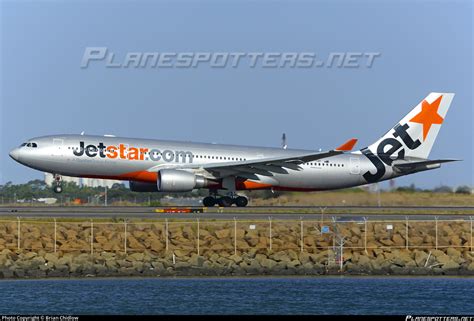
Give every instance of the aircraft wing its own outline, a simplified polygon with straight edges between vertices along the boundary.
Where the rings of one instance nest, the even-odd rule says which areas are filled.
[[[165,164],[152,167],[147,171],[154,172],[164,169],[203,170],[210,172],[217,177],[236,176],[251,179],[257,179],[256,174],[273,177],[274,173],[287,174],[289,169],[298,171],[302,169],[301,165],[305,163],[341,154],[352,149],[356,143],[358,139],[352,139],[335,149],[323,152],[308,153],[299,155],[294,155],[286,157],[277,157],[256,159],[244,161],[237,161],[213,163],[201,164],[181,164],[169,165]]]

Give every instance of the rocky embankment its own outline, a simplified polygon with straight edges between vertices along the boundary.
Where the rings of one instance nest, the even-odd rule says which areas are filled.
[[[267,222],[231,222],[227,223],[211,222],[201,222],[198,229],[196,222],[121,224],[59,223],[55,226],[51,223],[36,224],[0,223],[0,278],[88,277],[131,276],[233,276],[256,275],[327,275],[336,274],[359,275],[474,275],[474,254],[471,250],[472,235],[470,223],[440,222],[436,226],[431,222],[406,223],[340,223],[330,226],[330,233],[321,233],[321,225],[316,222],[275,222],[271,225]],[[344,238],[344,243],[341,268],[340,248],[336,245]]]

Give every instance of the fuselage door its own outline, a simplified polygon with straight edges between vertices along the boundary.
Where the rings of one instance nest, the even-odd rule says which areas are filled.
[[[350,173],[354,175],[356,175],[360,174],[360,159],[356,157],[351,157],[350,160]]]
[[[64,140],[62,139],[55,139],[57,138],[53,139],[53,145],[52,156],[63,156],[64,148],[63,143],[64,145]]]

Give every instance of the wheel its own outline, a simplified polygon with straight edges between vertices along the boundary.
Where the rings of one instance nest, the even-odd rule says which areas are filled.
[[[54,192],[57,193],[61,193],[62,191],[62,187],[58,185],[59,186],[55,186],[53,189]]]
[[[248,199],[247,198],[242,196],[238,196],[234,201],[237,207],[243,207],[247,206],[248,202]]]
[[[211,207],[215,206],[216,202],[216,199],[215,198],[211,196],[208,196],[204,198],[202,202],[203,204],[203,206],[207,207]]]
[[[224,207],[228,207],[232,206],[233,202],[232,198],[227,196],[226,196],[219,198],[218,201],[219,206]]]

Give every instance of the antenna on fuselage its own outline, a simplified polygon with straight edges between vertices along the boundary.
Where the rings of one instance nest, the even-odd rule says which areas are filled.
[[[287,144],[286,135],[284,132],[282,135],[282,139],[281,146],[283,149],[287,149]]]

